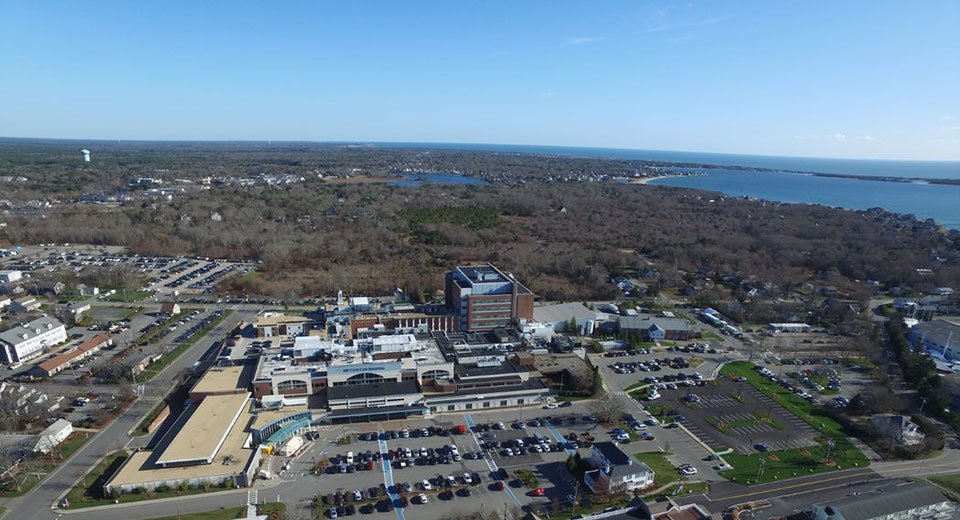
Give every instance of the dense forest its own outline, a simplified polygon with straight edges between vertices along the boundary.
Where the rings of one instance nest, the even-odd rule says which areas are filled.
[[[411,165],[402,158],[432,156],[430,151],[357,148],[267,147],[247,145],[139,145],[128,143],[105,160],[110,166],[81,166],[71,147],[11,152],[0,146],[0,174],[27,177],[16,191],[3,184],[3,199],[43,196],[64,200],[41,215],[7,212],[0,244],[63,242],[124,245],[139,253],[162,254],[193,253],[211,257],[261,259],[261,273],[226,283],[225,289],[282,296],[334,294],[338,289],[375,295],[400,287],[415,295],[428,295],[442,286],[442,271],[459,262],[492,261],[517,275],[544,298],[563,300],[615,297],[619,292],[608,280],[621,270],[655,269],[657,288],[683,287],[696,281],[734,277],[768,287],[772,296],[787,294],[805,282],[851,289],[874,279],[886,288],[903,286],[921,290],[937,286],[960,286],[960,237],[931,224],[877,210],[854,212],[818,206],[771,203],[674,188],[606,182],[552,182],[533,172],[570,172],[614,161],[516,156],[517,169],[509,169],[498,155],[475,152],[448,152],[450,164],[429,169],[469,172],[495,167],[524,182],[495,182],[489,185],[397,187],[380,184],[332,184],[314,175],[290,186],[214,187],[165,200],[144,200],[113,206],[65,202],[89,185],[120,186],[128,179],[162,170],[168,179],[216,174],[340,172],[368,169],[370,175],[385,175]],[[629,171],[635,165],[621,164],[609,170]]]

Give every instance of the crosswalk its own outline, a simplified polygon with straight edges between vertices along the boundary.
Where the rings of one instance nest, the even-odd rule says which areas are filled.
[[[389,456],[389,451],[382,429],[378,429],[378,435],[377,435],[379,447],[381,454],[381,460],[384,478],[384,483],[387,488],[387,491],[392,502],[396,506],[395,511],[399,520],[405,520],[405,515],[404,508],[398,504],[400,498],[395,489],[391,463]]]
[[[476,436],[475,428],[476,424],[470,415],[471,414],[464,414],[464,418],[467,426],[479,450],[479,440]],[[522,507],[518,498],[508,485],[504,485],[503,489],[508,495],[517,507]],[[484,459],[492,473],[498,472],[498,468],[496,462],[492,460],[492,457],[485,457]]]

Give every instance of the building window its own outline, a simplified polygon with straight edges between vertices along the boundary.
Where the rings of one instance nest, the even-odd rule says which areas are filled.
[[[524,403],[524,399],[522,398],[517,399],[517,405],[523,405]]]
[[[433,379],[450,378],[450,372],[446,370],[435,369],[424,372],[422,378],[425,379]]]
[[[455,405],[448,405],[447,410],[450,411],[455,411]]]
[[[379,384],[384,382],[384,377],[378,374],[370,372],[365,372],[349,377],[345,382],[346,385],[375,384]]]
[[[437,407],[435,406],[431,406],[430,409],[431,413],[436,413],[437,411]]]
[[[504,407],[508,406],[508,401],[506,400],[501,400],[500,402],[500,406]]]
[[[466,409],[472,409],[473,407],[473,403],[466,403],[465,406]]]
[[[298,380],[285,380],[277,384],[278,391],[293,390],[298,390],[305,391],[308,386],[306,382]]]
[[[483,403],[483,407],[485,408],[489,408],[491,405],[491,403],[486,401]]]

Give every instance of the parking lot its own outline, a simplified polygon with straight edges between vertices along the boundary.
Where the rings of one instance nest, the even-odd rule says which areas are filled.
[[[117,267],[128,267],[131,271],[143,274],[148,279],[147,290],[160,292],[203,293],[212,292],[220,281],[229,276],[248,272],[257,266],[254,262],[215,260],[204,258],[128,255],[121,248],[111,247],[75,246],[51,244],[24,248],[18,255],[3,259],[2,268],[22,271],[31,275],[59,271],[71,271],[78,275],[87,270]]]
[[[817,433],[807,424],[750,385],[725,379],[719,379],[701,387],[686,387],[676,390],[661,390],[661,398],[656,404],[662,407],[693,434],[716,451],[731,448],[742,453],[752,453],[757,451],[776,450],[814,445]]]
[[[581,446],[588,441],[613,441],[613,430],[592,420],[587,403],[576,403],[571,406],[553,409],[535,408],[484,411],[461,415],[441,415],[432,419],[322,427],[318,431],[320,438],[295,460],[275,456],[270,467],[278,469],[289,464],[289,470],[272,478],[293,479],[303,483],[301,501],[305,508],[314,495],[319,495],[325,516],[330,505],[340,504],[345,515],[348,504],[354,504],[354,513],[386,518],[397,516],[386,505],[393,500],[406,501],[406,518],[449,518],[454,511],[474,512],[487,507],[508,511],[531,505],[539,508],[570,507],[568,497],[577,490],[565,466],[566,459],[578,450],[583,457],[589,457],[590,449]],[[697,479],[722,480],[706,459],[710,453],[681,430],[648,426],[654,440],[634,439],[621,445],[625,452],[673,451],[667,458],[677,465],[691,463],[700,470]],[[321,475],[314,475],[317,462],[328,461]],[[534,477],[536,485],[524,485],[518,476]],[[352,469],[344,469],[350,451],[354,454]],[[631,413],[641,421],[648,416],[634,408]],[[348,444],[336,444],[345,435],[354,439]],[[354,500],[353,493],[361,490],[362,501]],[[386,454],[389,462],[385,465],[378,454]],[[419,503],[421,493],[427,498],[427,503]],[[590,498],[581,489],[580,498]],[[458,426],[464,426],[464,433],[458,433]],[[429,435],[422,435],[422,428],[427,428]],[[480,483],[472,482],[475,473]]]
[[[590,359],[597,366],[601,367],[601,374],[608,383],[617,390],[623,391],[632,386],[645,384],[644,379],[654,377],[661,381],[665,376],[672,378],[680,374],[689,375],[695,372],[700,374],[704,378],[709,378],[720,363],[733,358],[724,351],[713,348],[712,352],[705,348],[703,352],[692,351],[684,352],[679,349],[670,350],[662,349],[640,349],[632,352],[624,351],[615,351],[602,354],[591,354]]]

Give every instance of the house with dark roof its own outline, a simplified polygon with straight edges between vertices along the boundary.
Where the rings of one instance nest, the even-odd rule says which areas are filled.
[[[584,483],[596,494],[602,494],[613,491],[630,491],[648,488],[654,484],[654,471],[644,464],[635,460],[612,442],[604,441],[592,444],[591,456],[586,460],[592,469],[587,471],[584,476]]]
[[[815,505],[812,512],[812,520],[949,520],[953,515],[956,507],[932,486],[920,483],[907,483],[879,488],[875,492],[845,497],[832,502]]]

